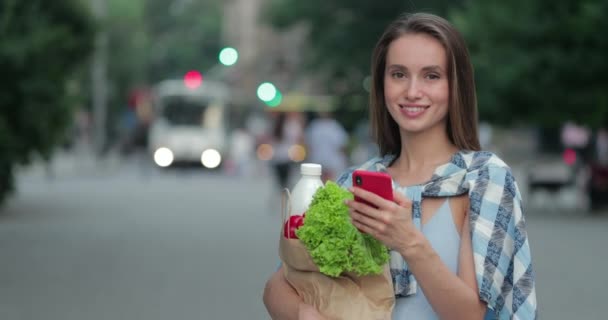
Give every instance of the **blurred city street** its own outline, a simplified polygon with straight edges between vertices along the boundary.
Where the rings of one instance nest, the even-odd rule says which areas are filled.
[[[135,160],[123,163],[117,160],[109,164],[81,163],[79,169],[57,171],[51,179],[35,169],[23,170],[18,177],[18,192],[0,212],[0,275],[0,318],[17,320],[136,319],[268,319],[261,300],[264,283],[277,266],[278,258],[276,245],[280,204],[266,170],[258,170],[258,176],[241,178],[196,170],[142,170]],[[589,215],[566,210],[555,212],[537,210],[526,213],[538,282],[537,291],[541,318],[549,319],[606,319],[602,306],[608,280],[597,271],[608,269],[608,256],[604,247],[608,222],[607,214]]]
[[[511,296],[519,319],[532,318],[537,309],[541,319],[608,319],[603,305],[608,287],[608,253],[608,127],[608,38],[596,31],[608,30],[608,0],[515,2],[475,0],[438,1],[262,0],[32,0],[1,2],[0,81],[3,89],[0,100],[0,320],[111,320],[269,319],[262,300],[265,283],[279,265],[278,242],[281,226],[281,188],[293,189],[300,176],[299,163],[321,164],[320,181],[333,181],[348,167],[362,164],[380,154],[399,154],[393,178],[411,184],[430,178],[433,167],[455,149],[491,151],[511,168],[521,194],[537,282],[527,282],[527,254],[518,259],[501,258],[493,288]],[[492,192],[512,183],[483,172],[463,175],[478,186],[490,181],[480,211],[489,217],[509,207]],[[433,314],[424,298],[405,309],[405,318],[418,318],[418,305]],[[489,257],[512,248],[506,243],[474,252]],[[459,175],[445,176],[435,171],[448,190]],[[526,292],[534,285],[538,304],[517,292]],[[310,196],[293,196],[307,205]],[[485,234],[490,225],[473,229]],[[488,166],[503,165],[492,158]],[[497,217],[494,227],[506,225]],[[272,299],[280,308],[285,301]]]

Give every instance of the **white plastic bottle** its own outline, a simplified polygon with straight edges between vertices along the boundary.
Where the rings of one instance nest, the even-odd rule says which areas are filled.
[[[302,163],[300,169],[301,173],[301,177],[294,187],[291,193],[291,207],[290,216],[295,215],[302,215],[307,211],[310,204],[317,189],[323,187],[323,183],[321,179],[322,166],[320,164],[308,163]]]

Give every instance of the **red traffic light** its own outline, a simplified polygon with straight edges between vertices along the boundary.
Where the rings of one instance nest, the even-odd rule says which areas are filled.
[[[193,70],[187,72],[184,77],[184,84],[187,88],[191,89],[195,89],[199,87],[202,84],[203,78],[200,72],[196,71],[197,70]]]

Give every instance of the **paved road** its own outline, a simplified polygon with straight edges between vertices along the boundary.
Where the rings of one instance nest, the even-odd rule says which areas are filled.
[[[0,213],[0,319],[30,320],[163,319],[268,319],[260,300],[264,282],[277,265],[276,240],[278,225],[278,199],[272,199],[272,184],[264,175],[251,179],[240,179],[192,171],[176,172],[134,171],[126,167],[108,173],[60,176],[50,181],[39,175],[23,175],[19,181],[20,191]],[[543,319],[605,319],[605,290],[608,286],[608,257],[605,245],[608,241],[608,215],[593,217],[583,216],[571,211],[547,212],[528,212],[529,229],[538,281],[538,298]]]
[[[75,320],[90,319],[267,319],[260,297],[264,283],[277,264],[275,237],[279,217],[269,212],[270,184],[268,180],[240,181],[207,174],[163,174],[144,179],[138,174],[124,173],[120,176],[98,177],[93,180],[74,177],[49,181],[33,179],[20,182],[20,194],[10,202],[0,215],[0,319],[32,319]]]

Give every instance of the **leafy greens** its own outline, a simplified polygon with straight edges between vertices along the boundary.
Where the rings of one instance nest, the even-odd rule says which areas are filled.
[[[332,181],[328,181],[324,187],[318,189],[306,213],[303,226],[296,231],[296,235],[304,244],[321,273],[335,277],[344,272],[354,272],[358,275],[378,274],[382,272],[382,268],[389,260],[388,250],[383,244],[371,236],[360,232],[351,222],[347,207],[344,203],[344,199],[352,199],[353,195],[348,191],[342,188]]]

